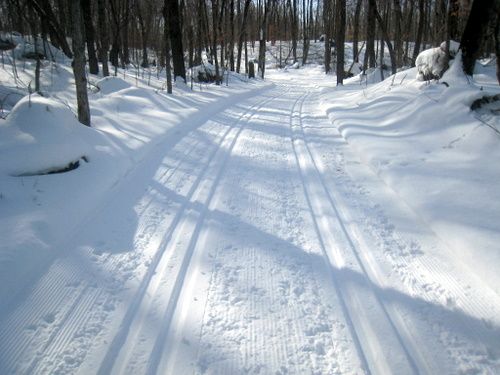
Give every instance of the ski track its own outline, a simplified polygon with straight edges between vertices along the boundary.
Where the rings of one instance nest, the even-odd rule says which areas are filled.
[[[317,86],[289,84],[275,88],[228,108],[184,134],[166,150],[159,145],[114,190],[112,199],[104,204],[75,236],[67,241],[60,254],[20,302],[0,322],[0,374],[192,374],[259,374],[500,374],[500,303],[498,295],[442,255],[450,253],[435,235],[374,173],[360,163],[356,154],[317,108]],[[394,226],[390,216],[402,215],[414,232]]]

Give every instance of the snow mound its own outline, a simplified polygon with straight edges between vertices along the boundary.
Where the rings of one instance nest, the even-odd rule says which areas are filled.
[[[85,132],[90,130],[81,125],[70,110],[62,104],[52,99],[35,95],[30,98],[26,96],[16,104],[6,121],[0,123],[0,174],[21,175],[42,174],[65,168],[89,154],[90,146],[83,140]]]
[[[131,84],[118,77],[105,77],[97,82],[96,84],[102,94],[107,95],[113,93],[132,87]]]
[[[421,52],[417,57],[415,64],[418,70],[417,75],[417,79],[421,81],[427,80],[436,79],[440,78],[446,67],[447,61],[447,55],[445,51],[440,47],[436,47]]]

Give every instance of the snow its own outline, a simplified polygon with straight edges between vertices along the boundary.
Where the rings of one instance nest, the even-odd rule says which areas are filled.
[[[416,78],[421,81],[433,79],[441,77],[443,71],[445,70],[447,61],[446,56],[446,52],[440,47],[436,47],[420,52],[415,61],[418,73]]]
[[[490,162],[498,156],[498,135],[476,119],[478,114],[469,109],[475,99],[500,92],[494,80],[495,74],[494,68],[482,69],[482,74],[488,71],[489,85],[469,83],[461,69],[461,60],[459,55],[441,80],[450,86],[439,83],[428,85],[409,79],[402,85],[397,85],[404,72],[398,73],[393,86],[391,78],[360,93],[353,93],[331,105],[325,105],[332,119],[344,138],[353,146],[378,175],[410,205],[452,249],[455,260],[464,263],[498,293],[500,282],[498,274],[491,264],[500,264],[500,253],[498,249],[500,234],[498,227],[500,206],[495,203],[500,200],[496,187],[500,171]],[[355,109],[356,117],[351,114]]]
[[[494,101],[474,111],[469,108],[475,100],[500,94],[493,66],[478,64],[474,78],[463,76],[459,55],[439,83],[416,80],[417,68],[401,71],[381,82],[379,69],[347,79],[340,88],[316,61],[296,69],[274,69],[277,60],[270,60],[265,81],[229,74],[229,85],[174,83],[174,96],[164,93],[164,75],[154,70],[119,70],[117,77],[90,77],[91,129],[78,123],[75,114],[75,97],[69,63],[45,63],[42,68],[42,93],[21,98],[12,94],[0,130],[0,373],[103,374],[241,374],[323,374],[498,373],[500,369],[500,280],[498,273],[500,233],[499,158],[498,103]],[[34,62],[18,62],[18,78],[8,63],[0,72],[3,93],[25,92],[33,77]],[[79,160],[79,167],[64,173],[44,174]],[[321,47],[312,43],[311,56]],[[267,52],[277,57],[276,46]]]
[[[67,165],[69,161],[76,161],[84,157],[90,156],[91,145],[85,142],[86,129],[81,127],[70,109],[57,101],[35,95],[30,98],[26,96],[18,102],[8,117],[6,121],[0,124],[0,147],[1,153],[0,172],[14,176],[42,173],[55,169],[62,168]]]

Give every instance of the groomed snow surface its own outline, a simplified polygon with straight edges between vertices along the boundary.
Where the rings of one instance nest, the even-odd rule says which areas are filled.
[[[498,107],[494,102],[474,112],[469,109],[475,99],[500,93],[493,67],[478,64],[475,80],[469,83],[455,65],[439,83],[416,81],[417,69],[403,71],[379,83],[368,85],[357,76],[336,89],[334,76],[325,76],[321,66],[269,71],[265,82],[232,79],[228,87],[196,86],[194,91],[178,82],[173,97],[160,90],[161,82],[147,77],[118,76],[93,83],[101,89],[90,94],[94,128],[83,127],[75,120],[70,68],[62,63],[44,82],[46,95],[21,98],[0,125],[0,374],[500,374],[500,163]],[[77,161],[79,167],[65,173],[45,174]],[[13,81],[4,71],[4,83]]]

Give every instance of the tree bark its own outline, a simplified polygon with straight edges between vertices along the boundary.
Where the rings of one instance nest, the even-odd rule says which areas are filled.
[[[166,2],[168,14],[169,26],[169,31],[170,41],[172,49],[172,56],[174,72],[174,81],[176,77],[181,77],[186,83],[186,74],[184,60],[183,42],[182,40],[181,21],[178,0],[167,0]]]
[[[359,62],[359,53],[358,49],[359,37],[359,21],[361,10],[362,0],[357,0],[354,16],[353,35],[353,58],[355,62]]]
[[[219,66],[218,58],[217,53],[217,31],[218,27],[217,23],[218,17],[218,0],[212,0],[212,19],[213,33],[212,48],[212,52],[214,60],[215,70],[216,78],[215,76],[216,84],[217,85],[221,85]]]
[[[70,7],[72,30],[73,49],[74,53],[73,65],[73,69],[76,87],[78,114],[78,119],[83,125],[90,126],[91,122],[90,111],[87,90],[87,81],[85,71],[86,60],[85,59],[85,49],[83,20],[82,18],[80,2],[78,1],[70,1]]]
[[[336,65],[337,85],[343,85],[344,73],[344,48],[346,24],[346,0],[338,0],[337,5],[336,13],[337,17],[336,43],[337,59]]]
[[[475,62],[478,57],[482,46],[488,35],[488,27],[491,21],[491,19],[494,8],[498,9],[498,4],[499,0],[474,0],[461,41],[460,46],[462,53],[463,70],[468,75],[473,75]]]
[[[425,4],[424,0],[419,0],[419,19],[416,38],[415,43],[412,60],[413,60],[413,65],[420,51],[420,46],[421,46],[424,29],[425,13]]]
[[[324,51],[325,49],[324,58],[325,72],[327,75],[330,71],[331,55],[330,35],[331,31],[330,19],[331,7],[331,0],[323,0],[323,20],[325,27],[325,41],[324,39],[325,46]]]
[[[170,40],[170,32],[169,28],[170,23],[169,18],[170,17],[168,5],[169,0],[164,0],[163,12],[164,22],[164,33],[165,63],[166,69],[167,91],[168,94],[172,94],[172,85],[171,62],[171,56],[170,47],[171,49]]]
[[[99,53],[99,59],[102,65],[103,75],[104,77],[109,76],[108,58],[109,38],[108,34],[108,30],[106,26],[106,12],[105,14],[106,6],[106,0],[98,0],[98,26],[100,41],[98,55]]]
[[[66,35],[60,25],[56,17],[48,0],[28,0],[28,4],[31,5],[41,18],[46,22],[49,32],[53,44],[61,48],[65,55],[72,59],[73,54],[66,39]]]
[[[268,9],[270,5],[270,0],[264,1],[264,13],[260,27],[259,55],[259,67],[261,74],[261,78],[264,79],[265,71],[265,57],[266,49],[267,29],[267,25]]]
[[[367,35],[366,50],[363,67],[363,72],[365,72],[368,67],[372,68],[376,66],[375,45],[375,31],[376,27],[375,20],[374,2],[369,0],[368,4],[367,21],[367,29],[366,31]]]
[[[98,74],[99,70],[98,63],[95,50],[95,35],[94,28],[92,22],[91,0],[81,0],[80,1],[84,23],[87,51],[89,62],[89,72],[92,74]]]
[[[247,21],[250,3],[251,3],[251,0],[245,0],[244,8],[243,13],[243,18],[241,22],[241,27],[239,36],[238,47],[237,55],[236,68],[237,73],[240,73],[241,63],[242,50],[243,46],[243,41],[246,34]]]
[[[402,35],[402,26],[401,28],[402,16],[401,5],[400,0],[393,0],[393,19],[394,35],[394,39],[395,61],[396,67],[400,67],[403,65],[402,58],[403,54]]]
[[[373,6],[373,10],[381,31],[386,44],[387,45],[391,61],[391,69],[393,75],[397,72],[396,61],[394,50],[390,41],[390,40],[385,23],[377,9],[376,0],[369,0],[370,4]]]

